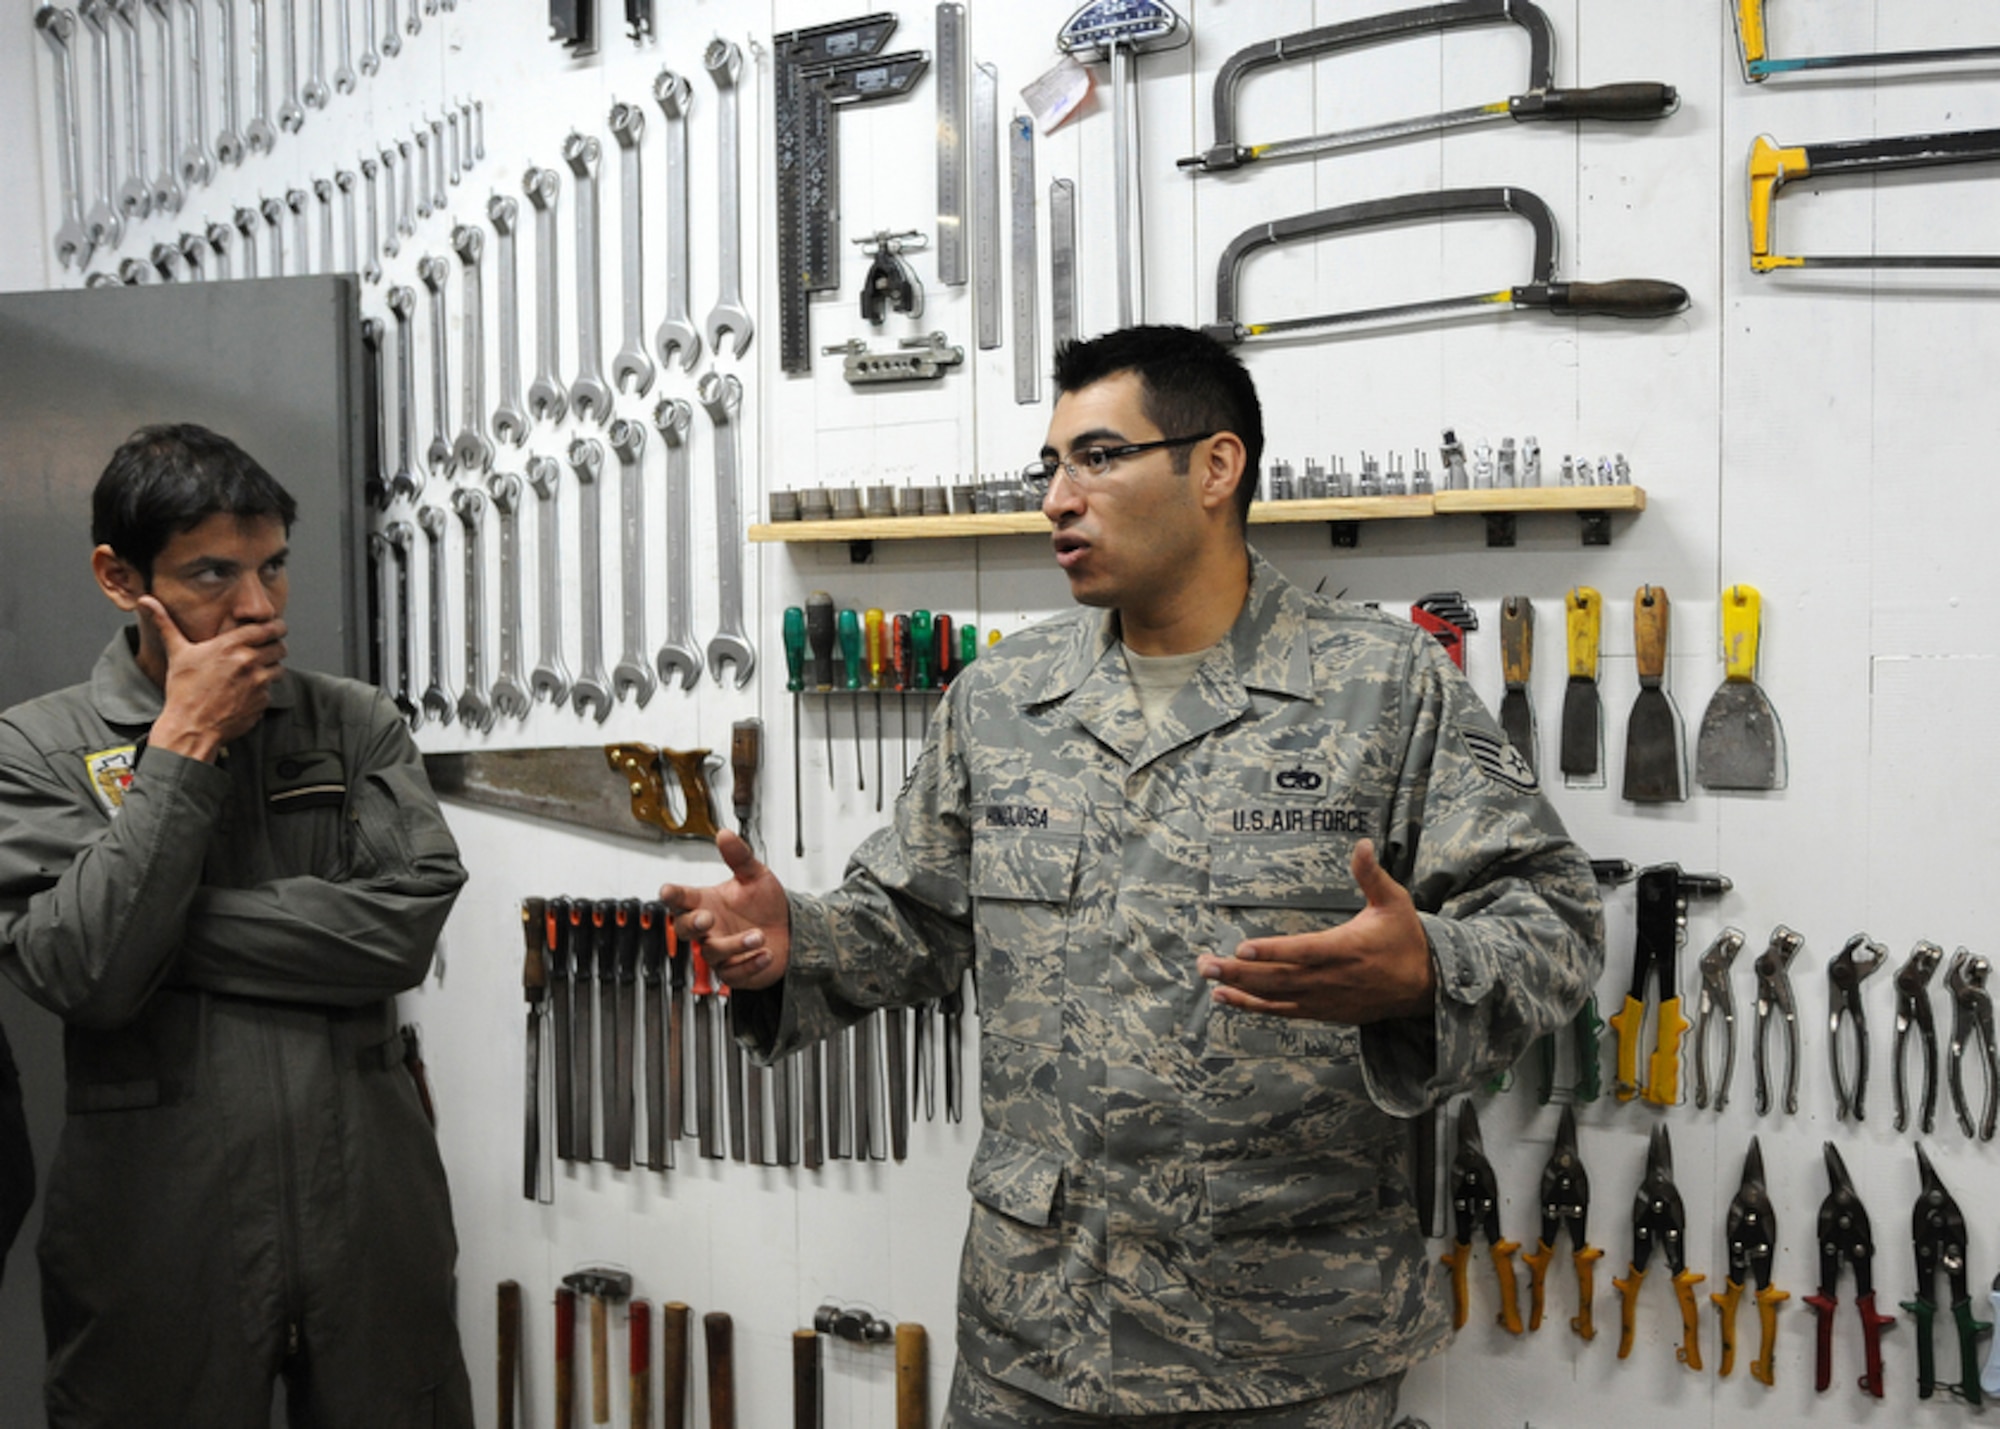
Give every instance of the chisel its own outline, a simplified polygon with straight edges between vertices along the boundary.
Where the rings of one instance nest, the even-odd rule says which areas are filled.
[[[908,1039],[908,1014],[904,1007],[892,1007],[883,1010],[885,1037],[890,1155],[899,1163],[907,1159],[910,1116]]]
[[[732,780],[731,797],[740,835],[754,846],[751,827],[755,804],[756,777],[761,763],[761,720],[752,718],[735,721],[732,726],[731,755]]]

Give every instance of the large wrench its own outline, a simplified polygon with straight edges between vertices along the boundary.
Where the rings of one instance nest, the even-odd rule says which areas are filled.
[[[446,625],[445,512],[439,505],[425,505],[418,511],[417,520],[427,540],[429,565],[428,654],[429,681],[421,697],[421,708],[425,714],[443,724],[449,724],[454,716],[456,703],[446,682],[444,649]]]
[[[559,505],[560,463],[549,456],[535,455],[527,459],[527,479],[538,499],[538,616],[540,636],[540,658],[529,679],[533,696],[559,706],[567,701],[571,682],[562,654],[562,589],[559,570],[560,556]]]
[[[206,281],[208,277],[206,266],[209,250],[206,238],[201,233],[185,232],[179,236],[178,246],[182,254],[188,278],[192,281]]]
[[[521,666],[522,639],[521,602],[522,589],[519,555],[519,514],[522,491],[522,479],[511,473],[494,473],[488,483],[499,532],[500,574],[499,670],[490,694],[494,713],[513,719],[524,719],[532,707],[532,699],[522,683]]]
[[[690,315],[689,200],[687,118],[691,104],[691,86],[684,76],[664,68],[654,80],[654,95],[666,118],[666,166],[667,292],[665,317],[654,339],[662,362],[671,364],[677,356],[683,371],[692,371],[700,356],[703,340]]]
[[[286,273],[283,237],[283,220],[288,210],[283,197],[264,197],[259,204],[259,211],[264,221],[269,239],[272,276],[281,277]]]
[[[353,66],[351,35],[352,27],[351,0],[339,0],[336,29],[338,39],[337,64],[332,81],[333,91],[344,95],[352,92],[357,87],[357,79]],[[373,0],[364,0],[365,4]]]
[[[537,322],[537,373],[527,392],[528,410],[537,421],[559,422],[567,412],[568,396],[558,374],[558,338],[559,300],[557,288],[557,240],[555,208],[561,180],[552,169],[531,167],[523,177],[524,190],[535,212],[537,249],[536,284]]]
[[[443,120],[432,118],[429,122],[433,160],[431,206],[433,212],[444,214],[448,204],[445,180],[445,134]]]
[[[583,576],[579,583],[582,617],[579,672],[571,690],[572,704],[580,715],[590,706],[599,724],[607,718],[613,703],[603,666],[601,610],[601,480],[604,447],[593,438],[574,438],[569,449],[569,461],[579,483],[579,545]]]
[[[739,453],[736,418],[741,402],[741,384],[735,375],[710,371],[701,377],[696,396],[710,418],[715,434],[716,506],[718,544],[717,573],[719,600],[718,632],[707,645],[707,663],[714,678],[721,682],[724,663],[735,664],[735,684],[740,689],[750,681],[755,663],[754,650],[743,629],[742,533],[739,516]]]
[[[621,468],[621,560],[623,653],[612,670],[612,687],[618,699],[635,696],[638,706],[645,707],[657,687],[645,649],[645,570],[643,459],[646,431],[641,423],[620,417],[609,427],[608,440]]]
[[[244,129],[244,140],[251,153],[261,155],[270,152],[275,145],[277,136],[271,121],[269,103],[269,37],[268,0],[248,0],[251,13],[251,87],[252,115]]]
[[[128,219],[139,219],[148,216],[152,210],[153,196],[148,176],[146,107],[141,35],[138,20],[139,0],[105,0],[105,7],[121,24],[126,116],[127,176],[120,188],[119,207]]]
[[[379,171],[377,161],[371,157],[364,157],[360,162],[360,171],[365,184],[365,225],[368,241],[367,263],[361,272],[364,279],[371,284],[378,282],[382,277],[377,175]]]
[[[482,475],[491,468],[494,450],[484,431],[485,417],[482,259],[485,231],[477,225],[459,225],[454,228],[451,242],[463,268],[463,412],[462,423],[453,445],[453,456],[466,473]]]
[[[154,244],[150,251],[149,258],[161,281],[168,282],[180,281],[183,276],[183,256],[177,242],[160,241]],[[199,271],[185,274],[190,280],[199,278]]]
[[[492,417],[495,438],[518,447],[524,442],[530,420],[521,405],[519,377],[518,294],[516,248],[518,204],[512,197],[497,194],[490,196],[486,213],[495,230],[499,340],[498,378],[500,390],[498,404]]]
[[[370,316],[362,318],[361,331],[368,382],[368,392],[375,418],[367,435],[366,470],[364,481],[364,500],[376,509],[387,508],[389,500],[386,463],[389,444],[387,395],[383,348],[384,328],[380,319]]]
[[[416,229],[416,217],[413,211],[413,194],[415,171],[410,140],[397,140],[395,147],[400,163],[402,173],[400,210],[397,222],[397,230],[405,236],[414,236]]]
[[[304,189],[290,188],[284,195],[285,208],[293,215],[294,244],[293,253],[298,273],[303,276],[312,273],[308,220],[307,216],[311,197]]]
[[[256,208],[247,205],[237,207],[232,216],[232,222],[243,238],[244,276],[253,279],[259,276],[257,256],[257,238],[262,226],[262,219]]]
[[[426,459],[432,477],[442,478],[450,473],[453,460],[453,446],[450,429],[448,366],[448,326],[445,292],[450,270],[448,260],[427,254],[418,263],[418,275],[428,292],[431,318],[430,363],[432,386],[432,437],[426,449]]]
[[[406,32],[412,36],[418,35],[422,28],[422,20],[419,13],[418,0],[408,0],[408,11],[405,22]],[[436,14],[434,0],[427,0],[426,12]],[[393,22],[393,0],[391,0],[392,10],[391,18]]]
[[[694,688],[703,669],[702,655],[692,636],[693,575],[691,566],[692,524],[691,465],[688,438],[693,410],[687,401],[664,396],[656,406],[654,419],[666,449],[667,600],[667,628],[665,640],[655,657],[660,680],[669,683],[678,678],[684,690]]]
[[[386,536],[393,563],[394,599],[392,603],[395,681],[393,700],[412,730],[422,724],[423,712],[412,698],[410,690],[413,659],[409,613],[409,566],[414,533],[408,522],[395,520],[386,526]]]
[[[421,122],[415,126],[414,132],[417,155],[417,167],[413,171],[419,178],[416,201],[416,213],[419,218],[428,218],[434,209],[431,200],[431,185],[430,138],[428,128]]]
[[[650,389],[655,377],[655,367],[646,349],[642,311],[644,279],[643,252],[642,189],[639,150],[645,127],[644,111],[637,106],[618,102],[610,111],[609,126],[621,153],[621,211],[624,334],[622,345],[612,359],[611,376],[618,389],[642,396]]]
[[[413,467],[413,377],[414,357],[411,325],[416,301],[414,291],[405,285],[390,288],[387,298],[388,306],[397,324],[397,466],[390,483],[390,498],[405,496],[414,499],[422,490],[424,476]]]
[[[283,0],[285,12],[285,31],[284,55],[286,70],[284,97],[279,107],[277,118],[280,129],[289,134],[298,132],[303,126],[305,115],[300,101],[298,0]]]
[[[181,146],[179,86],[180,63],[177,58],[176,29],[173,17],[173,0],[144,0],[147,9],[153,14],[160,58],[160,142],[159,169],[153,180],[152,207],[156,214],[178,214],[184,199],[177,164]]]
[[[361,272],[358,253],[354,194],[358,179],[353,170],[341,169],[334,174],[334,183],[341,195],[342,219],[342,250],[344,262],[338,271],[357,274]]]
[[[400,54],[402,43],[399,26],[397,21],[396,0],[386,0],[385,22],[380,44],[381,55],[386,58],[393,58]]]
[[[65,216],[54,238],[57,257],[65,267],[86,268],[96,247],[83,218],[81,190],[81,141],[76,104],[75,71],[70,48],[76,25],[75,12],[48,4],[36,10],[33,21],[54,55],[56,114],[61,130],[57,147]]]
[[[318,178],[313,181],[312,192],[319,205],[320,229],[320,267],[318,271],[322,273],[333,273],[339,271],[335,254],[333,212],[334,189],[333,180],[326,178]]]
[[[178,159],[179,176],[186,190],[211,183],[215,168],[215,156],[210,147],[208,129],[208,99],[204,78],[206,70],[206,43],[201,0],[184,0],[188,14],[186,67],[189,96],[188,112],[191,122],[191,134]]]
[[[396,667],[398,649],[394,625],[394,585],[390,542],[384,532],[371,529],[366,538],[370,573],[374,586],[374,621],[375,655],[373,672],[380,688],[393,692],[401,686]]]
[[[596,176],[602,148],[597,138],[572,131],[563,144],[562,154],[575,179],[576,278],[578,293],[578,373],[569,391],[570,409],[579,420],[587,419],[603,424],[610,416],[612,394],[602,374],[600,333],[601,289],[599,274],[599,207]]]
[[[393,258],[399,255],[401,226],[397,219],[397,184],[396,171],[401,160],[395,147],[391,145],[381,150],[380,157],[384,188],[384,202],[381,251],[384,257]]]
[[[465,548],[463,642],[465,688],[459,697],[457,711],[464,726],[485,732],[491,729],[496,712],[488,697],[484,671],[484,573],[483,534],[486,497],[475,487],[459,487],[452,492],[452,506],[463,528]]]
[[[95,78],[97,122],[97,183],[94,202],[84,219],[95,245],[114,248],[122,241],[123,229],[117,159],[115,103],[112,84],[113,70],[110,35],[101,0],[84,0],[79,12],[91,35],[92,62]]]
[[[222,121],[215,137],[215,156],[220,162],[233,166],[239,165],[244,155],[246,142],[241,129],[235,0],[219,0],[221,53],[222,57]]]
[[[707,319],[706,327],[711,347],[719,353],[724,332],[734,335],[733,355],[740,358],[752,339],[753,324],[741,298],[739,119],[737,82],[741,69],[741,50],[732,42],[719,37],[709,42],[703,62],[717,88],[720,138],[719,159],[720,269],[718,298]]]
[[[300,97],[305,107],[315,110],[323,110],[330,99],[330,90],[326,78],[327,70],[324,13],[324,0],[310,0],[308,25],[310,30],[311,50],[310,66],[308,76],[300,92]]]
[[[205,237],[216,258],[215,277],[220,280],[228,280],[232,278],[230,258],[230,250],[235,231],[228,222],[217,221],[207,224]]]
[[[372,78],[379,70],[382,56],[377,37],[376,0],[361,0],[363,19],[363,47],[357,62],[360,74]]]

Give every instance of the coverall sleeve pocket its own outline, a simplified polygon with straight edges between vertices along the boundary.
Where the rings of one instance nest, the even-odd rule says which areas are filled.
[[[1364,1324],[1380,1318],[1384,1290],[1377,1258],[1379,1198],[1375,1172],[1359,1158],[1349,1162],[1316,1158],[1213,1165],[1206,1168],[1210,1234],[1209,1279],[1217,1351],[1224,1355],[1262,1356],[1324,1353],[1328,1326]]]
[[[1060,1215],[1063,1161],[1056,1155],[989,1127],[983,1130],[967,1180],[973,1201],[961,1280],[961,1308],[1010,1339],[1045,1348],[1065,1317],[1065,1237]]]
[[[1068,917],[1082,848],[1081,835],[1037,829],[981,830],[973,839],[971,865],[975,933],[979,943],[979,1010],[983,1031],[1037,1046],[1053,1047],[1059,1044]]]

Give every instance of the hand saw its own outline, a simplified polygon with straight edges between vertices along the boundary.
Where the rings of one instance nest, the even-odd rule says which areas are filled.
[[[1230,170],[1255,161],[1300,157],[1502,119],[1515,121],[1650,120],[1672,113],[1680,102],[1673,86],[1652,82],[1623,83],[1571,90],[1553,88],[1554,32],[1546,13],[1528,0],[1458,0],[1330,25],[1254,44],[1236,53],[1218,70],[1212,91],[1216,141],[1205,153],[1178,160],[1180,168],[1203,172]],[[1476,25],[1511,21],[1525,29],[1530,41],[1529,78],[1524,92],[1483,104],[1335,133],[1254,145],[1236,140],[1235,104],[1247,77],[1274,65]]]
[[[1773,74],[1830,69],[2000,59],[2000,45],[1924,49],[1780,58],[1771,58],[1768,52],[1764,15],[1764,0],[1734,0],[1733,11],[1745,81],[1758,84]]]
[[[1809,176],[1821,178],[2000,160],[2000,128],[1864,140],[1855,140],[1782,147],[1764,135],[1755,140],[1749,162],[1750,197],[1751,267],[1756,273],[1789,268],[1922,268],[1967,269],[2000,267],[2000,254],[1943,254],[1783,255],[1774,252],[1774,205],[1780,189],[1789,183]]]
[[[1427,317],[1458,310],[1501,307],[1632,318],[1663,318],[1686,309],[1689,299],[1684,287],[1655,279],[1628,279],[1597,283],[1555,281],[1557,236],[1553,214],[1537,194],[1515,187],[1492,187],[1407,194],[1321,210],[1255,226],[1239,235],[1224,251],[1218,266],[1216,320],[1203,330],[1225,344],[1344,326]],[[1530,223],[1536,241],[1530,282],[1497,290],[1335,313],[1251,323],[1236,317],[1237,272],[1245,258],[1256,250],[1299,239],[1382,225],[1486,212],[1510,213]]]

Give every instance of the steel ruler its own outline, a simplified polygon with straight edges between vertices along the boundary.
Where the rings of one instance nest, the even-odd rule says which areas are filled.
[[[937,229],[937,255],[939,282],[947,286],[963,286],[967,281],[965,234],[966,205],[965,114],[966,8],[955,0],[946,0],[936,8],[937,93],[936,97]]]
[[[1052,344],[1057,347],[1076,338],[1076,261],[1075,190],[1072,180],[1060,178],[1051,181],[1049,199],[1050,228]]]
[[[997,68],[983,61],[976,64],[973,82],[973,149],[975,216],[974,284],[976,299],[977,346],[983,351],[1001,346],[1000,279],[1000,191],[998,161],[999,132]]]
[[[1014,116],[1009,123],[1010,196],[1012,207],[1011,262],[1015,400],[1020,404],[1032,404],[1039,399],[1040,386],[1038,258],[1036,227],[1036,185],[1033,122],[1028,116]]]

